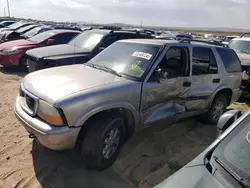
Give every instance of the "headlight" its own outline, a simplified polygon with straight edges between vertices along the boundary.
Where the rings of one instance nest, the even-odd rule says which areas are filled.
[[[13,49],[6,50],[2,50],[1,53],[5,55],[10,55],[17,54],[18,53],[18,49],[16,48],[11,48]]]
[[[40,100],[39,99],[38,116],[47,122],[53,125],[58,126],[63,126],[64,124],[61,116],[59,112],[56,108],[49,104],[44,101]]]

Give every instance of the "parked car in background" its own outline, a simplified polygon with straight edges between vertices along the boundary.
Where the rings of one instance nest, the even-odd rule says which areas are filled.
[[[239,38],[239,36],[227,36],[221,41],[223,44],[227,44],[228,45],[231,40],[235,38]]]
[[[178,171],[167,179],[154,188],[179,188],[181,187],[190,188],[246,188],[250,187],[250,157],[249,159],[250,151],[249,147],[250,141],[250,111],[241,116],[241,112],[237,110],[233,110],[225,113],[220,119],[217,126],[218,130],[218,137],[208,148],[192,161]]]
[[[56,26],[51,26],[55,29],[60,29],[69,30],[73,30],[82,31],[81,28],[80,28],[76,26],[70,26],[58,25],[54,25]]]
[[[177,34],[175,37],[176,40],[191,39],[193,39],[193,37],[191,35],[187,34]]]
[[[16,23],[16,21],[7,20],[9,21],[4,21],[0,22],[0,28],[4,28],[12,24]]]
[[[231,49],[205,42],[185,42],[151,39],[130,39],[117,41],[85,64],[57,67],[28,74],[21,83],[21,88],[16,100],[15,111],[17,117],[22,122],[32,138],[36,138],[45,146],[54,150],[61,150],[74,148],[77,140],[81,145],[81,154],[86,165],[100,170],[108,167],[113,164],[125,139],[129,138],[134,132],[150,126],[162,120],[172,121],[191,116],[203,114],[205,119],[215,125],[228,106],[240,97],[241,73],[239,61],[224,61],[219,54],[224,53],[232,56],[236,56],[235,52]],[[89,44],[93,44],[92,40]]]
[[[36,24],[30,24],[32,25],[28,25],[24,27],[21,27],[20,29],[13,31],[3,31],[1,34],[0,43],[4,43],[5,42],[14,40],[23,39],[24,37],[22,36],[24,33],[29,31],[34,28],[38,27],[38,25]]]
[[[45,46],[53,45],[64,44],[68,42],[73,38],[80,33],[79,31],[67,30],[50,30],[52,31],[47,31],[34,36],[26,40],[24,39],[7,42],[0,44],[0,65],[4,66],[5,67],[18,67],[25,68],[27,67],[25,53],[27,50]]]
[[[22,38],[26,39],[34,36],[40,33],[42,33],[46,31],[53,30],[54,30],[54,28],[50,26],[44,25],[40,25],[42,26],[38,26],[28,31],[21,35]]]
[[[250,37],[244,37],[244,34],[243,36],[239,38],[235,38],[230,41],[228,45],[231,48],[235,50],[238,55],[239,58],[241,63],[243,73],[242,82],[242,90],[247,91],[247,92],[250,91]],[[229,56],[228,58],[230,58]]]
[[[0,28],[0,39],[1,37],[3,31],[14,31],[26,26],[33,24],[35,23],[23,22],[25,21],[20,21],[18,22],[17,22],[8,26],[4,28]]]
[[[129,31],[117,30],[119,31],[100,29],[91,30],[85,31],[79,35],[67,44],[55,46],[41,48],[27,51],[27,62],[29,69],[29,73],[34,71],[51,67],[76,64],[85,63],[88,61],[104,49],[113,43],[118,40],[124,39],[135,38],[151,38],[153,37],[144,33]]]

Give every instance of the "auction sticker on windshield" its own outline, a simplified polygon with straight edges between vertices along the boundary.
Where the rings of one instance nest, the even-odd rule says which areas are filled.
[[[143,52],[139,52],[137,51],[133,53],[132,56],[142,58],[148,60],[150,60],[152,56],[152,54],[147,53]]]

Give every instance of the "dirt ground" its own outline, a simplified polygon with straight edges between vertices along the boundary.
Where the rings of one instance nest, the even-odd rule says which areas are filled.
[[[27,133],[14,116],[13,106],[18,90],[20,82],[25,74],[17,70],[6,69],[0,68],[0,187],[8,188],[33,187],[59,188],[64,187],[88,187],[92,188],[96,187],[138,187],[145,188],[152,187],[159,183],[191,160],[209,145],[216,138],[216,128],[208,125],[203,125],[194,118],[184,120],[173,125],[169,125],[165,122],[160,123],[150,128],[136,134],[125,144],[118,159],[111,169],[101,172],[86,170],[76,150],[61,152],[52,151],[43,147],[35,140],[29,139]],[[231,106],[237,108],[244,110],[248,109],[248,103],[239,102]]]

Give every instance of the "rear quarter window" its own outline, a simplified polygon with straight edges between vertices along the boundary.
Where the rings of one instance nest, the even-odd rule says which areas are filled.
[[[240,61],[237,55],[232,49],[224,48],[216,48],[221,58],[227,72],[229,73],[238,72],[242,72]]]

